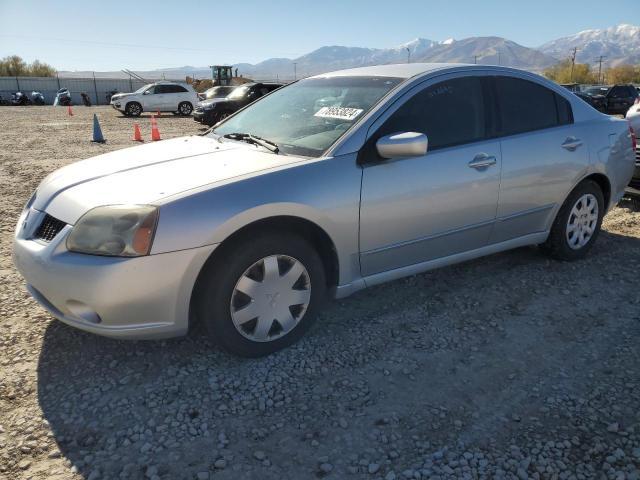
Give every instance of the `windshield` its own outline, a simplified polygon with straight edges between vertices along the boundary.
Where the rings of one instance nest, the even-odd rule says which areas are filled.
[[[212,133],[218,135],[228,135],[234,133],[247,133],[276,143],[282,152],[305,156],[317,157],[321,155],[352,125],[366,114],[387,92],[400,83],[401,79],[397,78],[365,77],[335,77],[333,78],[313,78],[302,80],[280,89],[251,105],[216,128]],[[236,89],[229,97],[235,94],[240,89]]]
[[[244,97],[249,90],[251,88],[246,86],[242,86],[236,88],[229,94],[227,98],[232,99],[238,99]]]
[[[148,84],[143,86],[134,92],[132,93],[142,93],[144,91],[149,87],[153,85],[154,84]]]
[[[587,89],[583,92],[589,95],[606,95],[609,89],[606,87],[591,87]]]
[[[217,86],[219,87],[213,87],[207,90],[205,94],[206,99],[219,98],[226,97],[233,89],[233,87]]]

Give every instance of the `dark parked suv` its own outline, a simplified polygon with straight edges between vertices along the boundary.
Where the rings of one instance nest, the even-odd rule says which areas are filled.
[[[578,94],[581,98],[589,103],[595,108],[607,114],[625,114],[634,103],[639,94],[637,89],[632,85],[615,85],[611,87],[603,86],[596,86],[588,88],[584,91]]]
[[[198,104],[193,114],[194,120],[210,126],[214,125],[223,119],[266,94],[282,86],[282,84],[276,83],[248,83],[235,88],[228,96],[221,98],[215,98],[203,101]]]

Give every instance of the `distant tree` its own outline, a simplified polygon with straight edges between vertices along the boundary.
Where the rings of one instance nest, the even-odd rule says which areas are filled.
[[[573,67],[573,75],[572,72],[572,65],[571,60],[564,60],[544,71],[544,75],[548,78],[558,83],[572,83],[589,84],[597,82],[597,75],[592,72],[591,67],[587,64],[582,64],[576,63]]]
[[[51,77],[55,75],[56,71],[53,67],[36,59],[33,63],[28,64],[20,57],[16,55],[12,55],[3,58],[0,62],[0,76],[28,76]]]
[[[39,77],[53,77],[56,73],[56,69],[53,67],[36,59],[30,64],[28,68],[30,76]]]
[[[613,84],[640,83],[640,65],[634,65],[625,64],[615,67],[609,68],[605,74],[608,83]]]
[[[16,55],[12,55],[3,58],[0,62],[0,76],[25,76],[27,71],[28,67],[27,63],[20,57]]]

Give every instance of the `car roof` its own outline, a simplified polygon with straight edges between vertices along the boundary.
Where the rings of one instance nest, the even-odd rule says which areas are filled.
[[[380,76],[384,77],[409,78],[419,75],[445,69],[472,67],[476,65],[455,63],[411,63],[409,64],[391,64],[362,67],[348,69],[325,73],[314,76],[310,78],[321,78],[345,76]]]

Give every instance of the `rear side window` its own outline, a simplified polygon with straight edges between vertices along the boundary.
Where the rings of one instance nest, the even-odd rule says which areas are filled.
[[[571,108],[569,102],[551,90],[539,84],[526,80],[508,77],[496,77],[495,82],[498,108],[501,126],[500,131],[501,135],[510,135],[548,128],[572,122]]]
[[[484,89],[480,78],[474,77],[464,77],[450,80],[436,84],[421,91],[411,98],[394,113],[377,132],[376,138],[389,134],[409,131],[423,133],[428,136],[430,150],[468,143],[480,140],[485,138],[486,113]]]
[[[163,86],[164,90],[164,93],[183,93],[187,91],[184,87],[177,85],[165,85]]]

